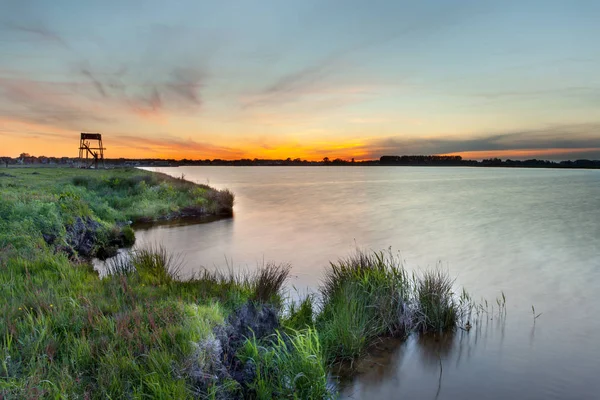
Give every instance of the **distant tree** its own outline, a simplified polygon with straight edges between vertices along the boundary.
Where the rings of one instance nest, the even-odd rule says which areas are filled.
[[[325,164],[329,164],[330,162],[330,161],[329,157],[324,157],[323,159],[323,163]]]

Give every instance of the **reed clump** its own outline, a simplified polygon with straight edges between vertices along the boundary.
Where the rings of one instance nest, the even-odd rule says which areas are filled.
[[[288,334],[277,331],[272,337],[268,338],[270,344],[266,345],[252,336],[245,343],[238,356],[244,363],[255,365],[255,376],[248,386],[250,397],[260,399],[286,398],[303,399],[323,399],[332,398],[332,394],[327,385],[327,374],[326,365],[320,343],[319,334],[313,328],[308,328],[301,331],[296,331]]]
[[[316,326],[321,339],[326,359],[330,362],[336,362],[354,359],[361,356],[372,345],[383,336],[403,337],[414,331],[422,333],[434,333],[452,330],[464,322],[464,318],[472,309],[474,305],[466,295],[456,296],[453,290],[454,282],[447,272],[438,267],[419,274],[408,274],[399,257],[389,252],[367,252],[359,250],[354,254],[331,264],[325,275],[320,291],[321,299],[320,309],[316,317]]]
[[[445,272],[440,269],[425,271],[419,276],[415,278],[414,287],[414,313],[413,323],[415,328],[423,332],[440,332],[446,330],[453,329],[457,322],[459,312],[453,290],[454,280]]]
[[[355,254],[331,264],[320,290],[322,304],[320,313],[317,317],[317,326],[323,342],[323,346],[329,360],[351,359],[360,356],[367,347],[377,338],[384,335],[400,336],[406,333],[406,322],[403,317],[409,300],[409,280],[399,260],[391,254],[382,252],[372,253],[357,251]]]

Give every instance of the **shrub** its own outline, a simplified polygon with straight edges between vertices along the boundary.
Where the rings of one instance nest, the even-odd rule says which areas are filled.
[[[231,215],[233,211],[234,199],[235,198],[233,193],[227,189],[222,190],[218,191],[213,190],[208,192],[206,195],[208,202],[207,209],[209,213],[217,215]]]

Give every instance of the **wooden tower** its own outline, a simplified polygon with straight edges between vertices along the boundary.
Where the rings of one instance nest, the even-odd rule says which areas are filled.
[[[103,169],[105,168],[104,159],[104,152],[105,148],[103,147],[101,134],[97,133],[81,133],[79,152],[79,162],[80,168],[92,168],[99,169],[99,161],[101,161]],[[91,147],[90,141],[96,141],[96,147]]]

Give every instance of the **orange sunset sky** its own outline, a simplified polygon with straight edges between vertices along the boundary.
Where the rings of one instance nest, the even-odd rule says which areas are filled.
[[[229,1],[219,2],[185,1],[170,3],[137,0],[92,2],[7,0],[0,4],[0,156],[17,157],[21,152],[49,156],[76,156],[79,132],[102,132],[108,157],[197,159],[298,158],[317,160],[324,158],[371,159],[386,155],[421,154],[456,154],[475,159],[489,158],[600,159],[600,54],[598,47],[600,7],[597,2],[531,2],[431,1]]]

